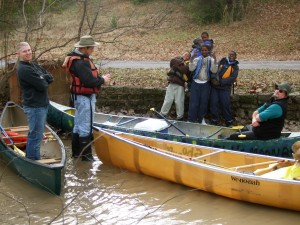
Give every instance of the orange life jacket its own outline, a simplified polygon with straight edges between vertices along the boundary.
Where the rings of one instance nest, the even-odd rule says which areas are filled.
[[[73,60],[75,60],[76,59],[89,61],[92,70],[92,74],[95,78],[96,77],[100,74],[98,74],[98,70],[95,65],[88,57],[74,56],[66,56],[70,58],[67,59],[67,64],[66,71],[71,75],[70,78],[70,89],[71,93],[76,94],[97,94],[99,91],[99,87],[85,87],[84,85],[77,76],[70,71],[70,68],[72,64]]]

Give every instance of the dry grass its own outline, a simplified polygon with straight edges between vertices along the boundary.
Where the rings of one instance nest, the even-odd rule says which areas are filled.
[[[225,56],[230,50],[234,49],[238,54],[238,60],[300,60],[300,16],[300,2],[295,0],[292,5],[288,3],[283,4],[276,1],[268,1],[268,3],[263,1],[253,0],[253,8],[243,21],[235,22],[228,26],[217,24],[202,26],[202,27],[192,23],[183,8],[169,1],[150,1],[146,3],[138,5],[134,5],[128,0],[124,1],[116,0],[102,0],[100,17],[94,32],[100,32],[95,38],[102,43],[99,50],[94,53],[95,58],[99,59],[144,60],[168,60],[191,49],[192,40],[200,35],[201,31],[208,31],[211,37],[215,42],[215,48],[218,58]],[[79,23],[78,17],[81,5],[77,3],[70,10],[59,15],[54,15],[51,19],[53,26],[48,28],[48,30],[42,38],[44,44],[48,46],[59,42],[57,40],[65,40],[76,35],[77,29],[65,29],[75,26]],[[142,28],[127,30],[125,34],[114,40],[114,38],[125,30],[110,33],[100,33],[105,30],[110,28],[112,19],[115,18],[119,26],[132,25],[139,23],[149,24],[153,23],[158,16],[166,12],[170,13],[165,18],[163,23],[153,29],[146,29]],[[63,57],[67,52],[71,50],[74,43],[71,43],[64,48],[53,51],[49,57]],[[89,13],[98,9],[96,0],[92,8],[88,9]]]
[[[263,93],[272,93],[274,90],[274,83],[279,82],[288,81],[292,85],[294,93],[300,92],[299,71],[287,70],[261,70],[240,70],[238,81],[235,91],[236,94]],[[121,86],[138,87],[154,87],[165,88],[167,85],[167,75],[168,69],[116,69],[111,68],[107,69],[103,69],[102,72],[104,74],[109,72],[114,76],[110,84],[111,85]]]

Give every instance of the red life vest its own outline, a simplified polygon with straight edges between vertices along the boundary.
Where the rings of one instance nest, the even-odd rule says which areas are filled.
[[[21,148],[25,148],[26,147],[27,139],[27,135],[16,133],[17,132],[6,131],[7,134],[12,140],[15,145]],[[2,135],[2,137],[4,140],[6,144],[11,144],[11,141],[9,139]]]
[[[92,75],[96,78],[99,74],[98,75],[98,70],[95,65],[88,57],[74,56],[67,56],[69,57],[68,60],[66,70],[71,76],[70,77],[70,89],[71,93],[78,94],[97,94],[99,91],[99,87],[85,87],[84,85],[77,76],[70,71],[70,68],[74,59],[84,60],[89,61],[92,71]]]

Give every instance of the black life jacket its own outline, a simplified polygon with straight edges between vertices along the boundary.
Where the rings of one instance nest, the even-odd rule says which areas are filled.
[[[278,138],[281,136],[281,132],[284,126],[284,121],[286,116],[287,110],[287,99],[274,100],[274,98],[270,98],[272,99],[266,104],[266,108],[267,108],[274,104],[277,104],[282,108],[283,112],[282,116],[278,118],[271,119],[263,122],[260,122],[260,126],[256,127],[253,127],[253,131],[256,136],[260,139],[264,140]]]

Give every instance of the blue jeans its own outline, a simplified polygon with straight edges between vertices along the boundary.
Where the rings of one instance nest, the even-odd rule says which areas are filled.
[[[40,158],[40,147],[45,127],[46,118],[48,110],[48,106],[35,108],[24,106],[23,105],[23,109],[26,115],[27,115],[27,119],[29,127],[29,131],[27,140],[26,151],[26,157],[33,160],[39,160]]]
[[[210,109],[212,116],[212,120],[215,122],[219,122],[220,120],[220,116],[219,111],[221,110],[223,113],[226,124],[231,124],[233,121],[231,110],[231,101],[230,97],[231,91],[230,89],[217,89],[213,87],[212,86],[211,93]]]
[[[210,96],[210,91],[211,87],[209,82],[203,83],[196,83],[193,79],[190,92],[189,110],[188,115],[188,121],[193,122],[197,122],[201,123],[204,117],[207,113],[208,108],[208,104]]]
[[[89,97],[81,95],[77,95],[74,100],[74,105],[76,109],[74,123],[73,133],[78,133],[80,138],[81,137],[86,137],[92,134],[92,126],[95,109],[96,100],[96,96],[97,95],[93,94]]]

